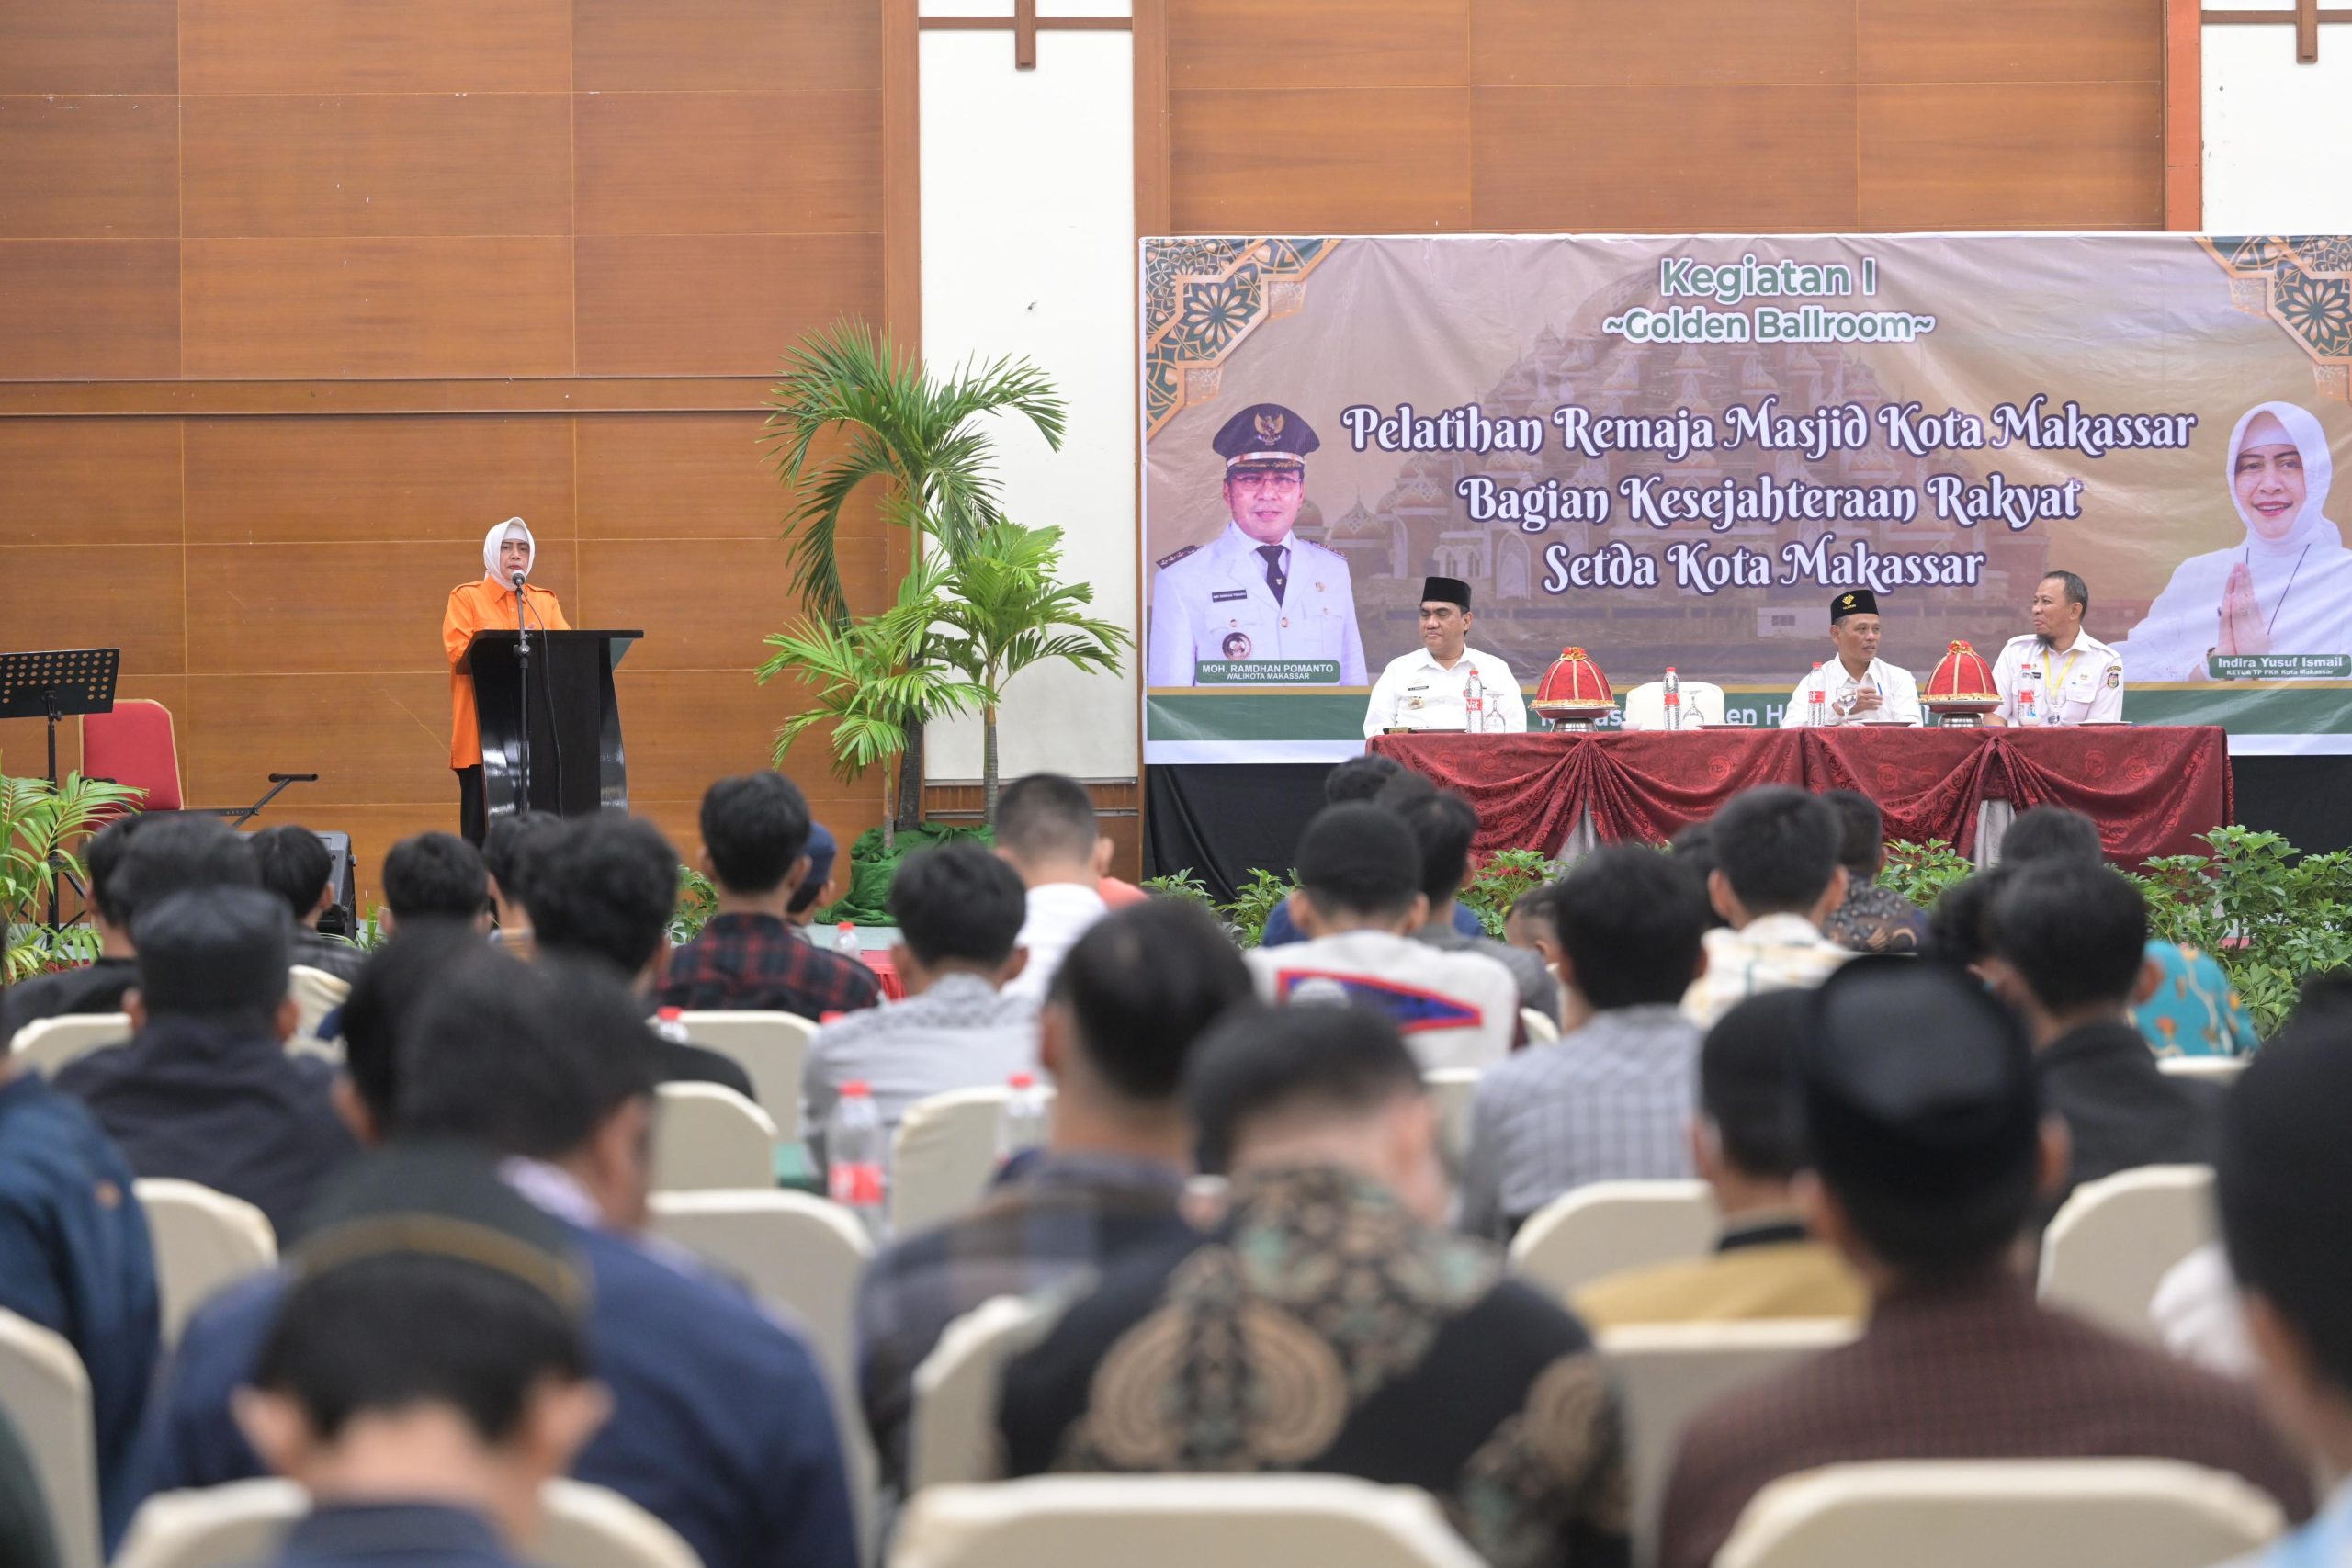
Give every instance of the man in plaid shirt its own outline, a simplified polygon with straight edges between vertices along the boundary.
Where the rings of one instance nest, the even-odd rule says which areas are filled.
[[[1772,1480],[1830,1464],[1872,1460],[2163,1457],[2235,1473],[2276,1497],[2291,1518],[2311,1513],[2311,1474],[2266,1422],[2251,1392],[2040,1304],[2009,1258],[2040,1193],[2064,1179],[2066,1137],[2057,1118],[2044,1118],[2029,1044],[2019,1022],[1964,974],[1895,955],[1860,958],[1826,982],[1811,1000],[1797,1070],[1802,1127],[1815,1179],[1806,1196],[1810,1228],[1843,1253],[1871,1291],[1874,1307],[1860,1338],[1716,1403],[1687,1427],[1663,1503],[1660,1568],[1706,1568],[1752,1498]]]
[[[888,1486],[903,1483],[914,1371],[953,1321],[998,1295],[1031,1295],[1091,1272],[1133,1248],[1184,1234],[1179,1205],[1190,1161],[1190,1131],[1179,1095],[1179,1081],[1193,1044],[1220,1015],[1252,994],[1250,974],[1234,947],[1205,914],[1189,905],[1155,899],[1108,915],[1082,935],[1062,962],[1041,1017],[1040,1055],[1057,1089],[1044,1152],[1009,1169],[971,1211],[938,1228],[901,1240],[875,1258],[862,1283],[857,1306],[860,1393]]]
[[[701,806],[702,866],[718,889],[717,911],[695,939],[672,953],[657,1004],[692,1010],[777,1010],[810,1019],[872,1007],[880,999],[879,982],[864,964],[842,954],[822,951],[797,938],[785,918],[785,908],[808,871],[809,809],[801,790],[781,773],[763,772],[718,780],[707,790]]]

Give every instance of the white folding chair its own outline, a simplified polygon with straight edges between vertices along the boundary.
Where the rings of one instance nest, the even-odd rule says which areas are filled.
[[[1629,1480],[1637,1561],[1647,1561],[1654,1546],[1663,1493],[1683,1430],[1695,1415],[1725,1395],[1829,1348],[1849,1342],[1860,1329],[1853,1321],[1786,1319],[1632,1325],[1602,1332],[1598,1346],[1612,1371],[1626,1419]]]
[[[1454,1067],[1425,1070],[1423,1081],[1439,1114],[1441,1146],[1452,1169],[1459,1172],[1467,1155],[1472,1132],[1475,1094],[1481,1072],[1479,1068]]]
[[[309,1497],[290,1481],[263,1479],[156,1495],[141,1506],[118,1551],[112,1568],[236,1568],[268,1559],[289,1527],[310,1510]],[[628,1499],[600,1486],[558,1479],[542,1490],[543,1529],[526,1556],[548,1568],[700,1568],[698,1557],[671,1528]]]
[[[327,1043],[318,1032],[322,1021],[348,998],[351,983],[322,970],[299,964],[288,967],[288,994],[296,1000],[300,1014],[294,1041]]]
[[[694,1043],[729,1056],[742,1066],[752,1082],[756,1100],[778,1128],[798,1135],[801,1121],[803,1070],[808,1045],[818,1026],[807,1018],[783,1011],[712,1011],[684,1012],[681,1021]]]
[[[193,1182],[173,1179],[140,1179],[133,1187],[147,1218],[154,1252],[165,1347],[174,1346],[187,1319],[201,1303],[226,1285],[274,1267],[278,1257],[275,1234],[266,1215],[254,1204]]]
[[[2211,1168],[2202,1166],[2153,1166],[2126,1170],[2077,1187],[2067,1198],[2043,1235],[2037,1293],[2045,1303],[2069,1308],[2118,1333],[2152,1344],[2160,1337],[2147,1310],[2165,1272],[2215,1236]]]
[[[72,1061],[98,1048],[128,1042],[133,1032],[127,1014],[119,1013],[64,1015],[35,1021],[17,1031],[11,1043],[12,1066],[18,1071],[32,1071],[49,1077]]]
[[[1520,1015],[1525,1038],[1529,1044],[1556,1043],[1560,1037],[1559,1027],[1550,1017],[1532,1008],[1521,1008]]]
[[[1041,1317],[1035,1305],[1013,1295],[991,1299],[951,1324],[915,1372],[909,1443],[908,1493],[940,1484],[994,1481],[1002,1475],[1002,1460],[996,1426],[997,1397],[1003,1363],[1028,1342]]]
[[[1482,1561],[1447,1524],[1432,1498],[1420,1490],[1330,1475],[1202,1476],[1045,1476],[989,1485],[935,1486],[912,1498],[901,1524],[891,1568],[1037,1568],[1041,1564],[1117,1563],[1120,1568],[1299,1568],[1300,1564],[1346,1564],[1348,1568],[1479,1568]]]
[[[1665,729],[1663,682],[1649,682],[1632,688],[1625,695],[1623,724],[1625,730],[1657,731]],[[1685,679],[1679,682],[1685,722],[1694,720],[1702,725],[1723,725],[1725,717],[1724,694],[1718,684]]]
[[[2253,1059],[2245,1056],[2230,1057],[2199,1055],[2164,1057],[2157,1060],[2160,1069],[2169,1075],[2218,1083],[2225,1086],[2233,1084]]]
[[[2278,1534],[2285,1522],[2277,1503],[2239,1477],[2174,1461],[2144,1459],[2056,1459],[2013,1461],[1882,1461],[1832,1466],[1772,1482],[1751,1501],[1714,1561],[1714,1568],[2200,1568],[2252,1551]]]
[[[985,1086],[931,1096],[908,1108],[893,1137],[890,1209],[893,1233],[902,1236],[927,1228],[961,1212],[982,1194],[996,1171],[999,1128],[1009,1089]],[[1055,1090],[1043,1085],[1040,1091],[1050,1101]]]
[[[777,1126],[762,1109],[729,1088],[707,1082],[682,1081],[658,1085],[653,1137],[651,1185],[655,1190],[773,1189]]]
[[[94,1411],[87,1373],[73,1346],[63,1337],[10,1312],[0,1310],[0,1407],[7,1410],[28,1449],[47,1504],[62,1568],[99,1568],[101,1561]]]
[[[1548,1203],[1522,1224],[1509,1250],[1513,1269],[1561,1300],[1586,1284],[1625,1269],[1690,1258],[1704,1253],[1713,1242],[1717,1223],[1711,1190],[1700,1180],[1603,1181],[1581,1187]]]

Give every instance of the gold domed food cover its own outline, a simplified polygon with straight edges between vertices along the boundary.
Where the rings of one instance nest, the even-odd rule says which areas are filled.
[[[1531,706],[1538,715],[1555,721],[1588,720],[1615,710],[1613,693],[1605,676],[1582,647],[1567,647],[1544,673]]]
[[[1920,697],[1923,706],[1937,714],[1980,715],[1996,708],[2000,701],[1988,663],[1969,643],[1962,639],[1950,642],[1946,655],[1939,660]]]

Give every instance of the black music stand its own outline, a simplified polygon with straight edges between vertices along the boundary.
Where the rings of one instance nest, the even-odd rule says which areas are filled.
[[[0,654],[0,718],[45,717],[47,731],[47,778],[53,787],[58,784],[56,732],[62,716],[111,712],[121,657],[119,648],[31,651]],[[53,877],[50,892],[50,924],[54,929],[59,919],[59,897]]]

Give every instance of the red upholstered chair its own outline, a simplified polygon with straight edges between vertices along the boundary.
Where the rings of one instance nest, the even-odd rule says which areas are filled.
[[[82,718],[83,775],[146,790],[141,807],[152,810],[182,810],[184,799],[172,715],[161,703],[148,699],[119,699],[110,713],[87,715]]]

